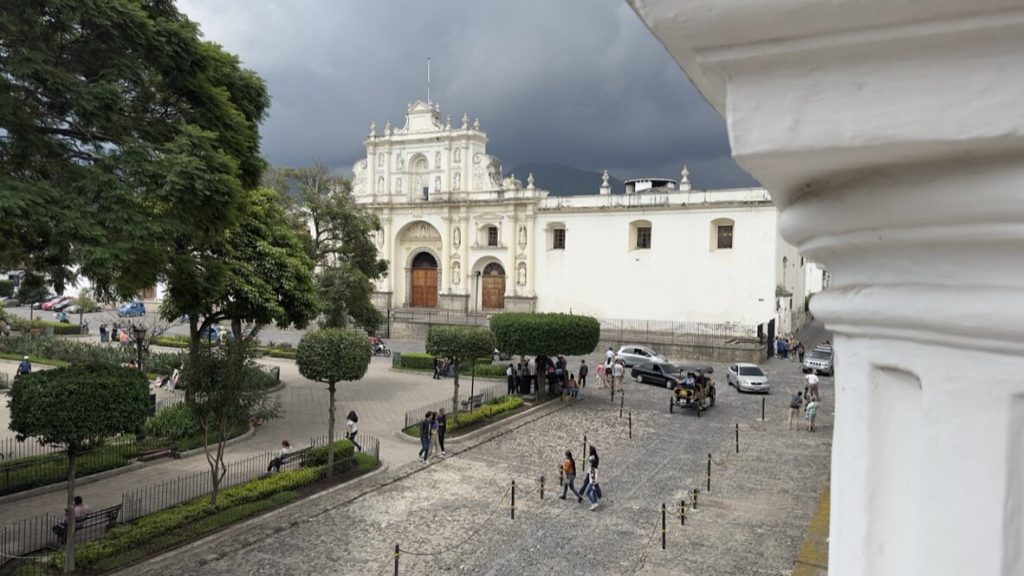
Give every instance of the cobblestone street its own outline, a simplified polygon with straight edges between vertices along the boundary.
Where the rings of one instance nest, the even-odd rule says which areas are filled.
[[[456,455],[428,466],[412,463],[377,475],[374,487],[340,489],[251,522],[123,572],[127,574],[324,574],[355,575],[392,574],[394,544],[401,544],[400,574],[575,574],[598,575],[641,574],[785,574],[791,567],[829,470],[832,426],[832,379],[823,379],[818,433],[786,429],[787,389],[802,389],[802,375],[796,363],[773,359],[765,364],[774,389],[770,396],[739,395],[725,384],[725,366],[716,366],[718,404],[700,417],[687,410],[668,413],[669,391],[627,381],[625,409],[633,413],[633,438],[628,437],[628,420],[608,398],[607,390],[587,388],[584,402],[538,409],[549,414],[506,422],[506,433],[494,432],[454,443]],[[580,458],[584,436],[600,450],[603,497],[599,509],[557,498],[559,457],[568,447]],[[688,514],[685,527],[679,526],[678,504],[695,486],[701,489],[698,512]],[[669,504],[667,551],[660,550],[660,505]],[[508,494],[512,479],[517,481],[516,518],[511,521]],[[705,493],[707,454],[713,454],[712,493]],[[544,501],[537,492],[542,473],[547,481]],[[735,453],[735,425],[740,424],[740,454]],[[766,421],[760,422],[762,397],[766,402]]]

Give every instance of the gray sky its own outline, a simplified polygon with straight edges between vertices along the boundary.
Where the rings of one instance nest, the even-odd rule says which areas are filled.
[[[408,102],[426,98],[426,57],[431,57],[431,97],[456,123],[464,112],[479,119],[489,138],[488,151],[501,159],[506,171],[525,161],[555,162],[590,170],[607,169],[619,179],[648,176],[677,178],[683,161],[689,165],[694,185],[703,188],[755,185],[754,181],[731,160],[724,124],[623,0],[523,0],[499,2],[480,0],[179,0],[180,9],[199,24],[206,38],[224,46],[265,79],[273,100],[269,116],[262,128],[262,151],[272,164],[302,166],[317,158],[346,171],[365,153],[361,143],[372,121],[402,125]]]

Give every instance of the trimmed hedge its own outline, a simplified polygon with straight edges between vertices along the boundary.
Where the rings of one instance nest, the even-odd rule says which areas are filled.
[[[265,350],[266,355],[273,358],[296,359],[297,354],[297,350],[293,349],[272,348],[264,349],[259,348],[256,350]]]
[[[124,349],[117,346],[96,346],[80,341],[44,336],[34,338],[27,335],[11,336],[0,340],[0,353],[17,355],[17,359],[26,354],[40,359],[44,363],[57,364],[48,360],[55,360],[73,364],[83,364],[92,363],[110,365],[119,365],[136,359],[136,348]],[[187,356],[185,352],[169,353],[149,352],[146,362],[147,371],[166,375],[172,374],[174,368],[181,368]]]
[[[600,338],[600,324],[597,319],[587,316],[553,313],[501,313],[491,317],[490,326],[495,336],[499,349],[516,355],[541,355],[550,356],[560,354],[578,356],[586,355],[594,351]]]
[[[423,353],[402,353],[399,358],[398,364],[397,368],[433,372],[433,356]],[[503,364],[492,364],[490,359],[478,359],[476,362],[476,368],[475,373],[477,377],[492,378],[504,378],[507,367],[507,363]],[[467,365],[460,366],[460,376],[466,376],[471,374],[471,367]]]
[[[407,369],[426,370],[433,370],[434,362],[434,356],[425,353],[414,352],[410,353],[401,353],[399,361],[399,367]]]
[[[482,420],[499,420],[510,415],[515,410],[523,406],[524,402],[521,397],[512,395],[496,397],[479,408],[469,411],[459,411],[453,418],[450,414],[447,420],[447,431],[451,432],[468,427]],[[420,422],[402,430],[407,436],[419,437]]]
[[[11,322],[12,329],[26,333],[35,330],[45,331],[51,329],[54,335],[76,335],[81,333],[80,326],[76,323],[65,323],[35,319],[31,321],[19,318],[13,318]],[[42,311],[43,315],[48,312]]]
[[[302,467],[314,467],[325,466],[327,462],[327,446],[313,447],[304,455]],[[354,446],[348,439],[343,439],[334,442],[334,452],[335,462],[346,459],[352,458],[355,450]]]

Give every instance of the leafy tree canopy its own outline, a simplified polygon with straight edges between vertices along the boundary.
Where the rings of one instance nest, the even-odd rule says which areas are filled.
[[[495,337],[487,328],[464,326],[434,326],[429,330],[426,342],[426,353],[439,357],[449,357],[456,365],[479,358],[490,358],[495,348]]]
[[[258,126],[270,102],[262,80],[218,46],[200,39],[198,28],[166,0],[0,0],[0,266],[22,267],[47,275],[59,293],[77,270],[105,292],[131,293],[155,283],[175,254],[200,252],[221,239],[225,227],[234,220],[242,190],[258,184],[264,164],[258,153]]]
[[[63,446],[73,451],[86,442],[91,442],[134,429],[145,421],[148,409],[148,384],[144,375],[138,370],[99,364],[93,364],[39,371],[20,376],[10,392],[11,429],[17,433],[19,438],[38,437],[43,444]]]
[[[296,363],[303,377],[332,385],[340,381],[352,381],[361,379],[365,374],[371,359],[371,350],[366,335],[355,331],[333,328],[326,328],[304,334],[297,348]]]
[[[596,348],[600,335],[600,322],[593,317],[555,313],[502,313],[491,316],[490,327],[495,336],[498,346],[502,351],[514,354],[543,355],[550,356],[559,354],[570,355],[583,355],[591,353]]]

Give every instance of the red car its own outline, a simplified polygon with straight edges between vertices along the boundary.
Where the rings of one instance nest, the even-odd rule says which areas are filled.
[[[42,309],[47,311],[52,310],[56,306],[66,303],[70,302],[73,298],[62,296],[48,301],[42,305]]]

